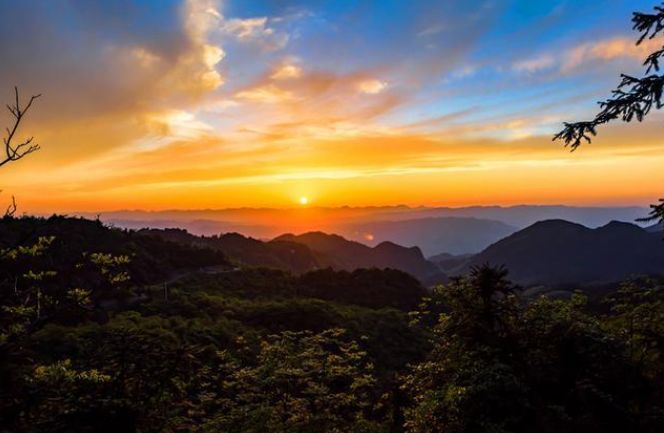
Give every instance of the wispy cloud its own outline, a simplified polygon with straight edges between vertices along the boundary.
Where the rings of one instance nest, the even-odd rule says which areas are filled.
[[[275,104],[293,101],[296,98],[292,92],[283,89],[273,84],[268,84],[268,85],[246,89],[235,94],[236,98],[258,102],[262,103]]]
[[[532,58],[518,61],[513,64],[513,69],[517,72],[523,72],[530,73],[537,72],[541,70],[549,69],[556,65],[557,61],[554,56],[548,54],[544,54],[537,57]]]
[[[372,78],[373,79],[366,79],[361,81],[357,83],[357,89],[361,92],[367,94],[377,94],[383,92],[388,86],[387,82]]]
[[[594,41],[586,42],[564,49],[559,52],[545,52],[529,58],[518,60],[512,64],[512,69],[517,72],[526,73],[531,73],[554,70],[564,74],[568,74],[590,65],[621,59],[633,59],[642,62],[648,54],[664,45],[664,39],[660,38],[646,40],[641,44],[637,46],[633,37],[626,37],[620,36]]]
[[[289,36],[287,33],[278,31],[269,26],[269,21],[268,17],[256,17],[243,19],[235,18],[223,20],[220,27],[223,33],[236,37],[239,41],[258,44],[264,49],[269,51],[283,49],[287,44],[289,40]]]
[[[270,78],[277,80],[286,80],[290,79],[299,78],[303,75],[303,71],[302,67],[295,62],[291,60],[286,60],[276,66],[271,73]]]
[[[631,58],[637,60],[643,61],[651,51],[661,48],[664,44],[663,38],[652,39],[648,39],[639,45],[635,45],[634,37],[616,37],[608,39],[592,42],[582,44],[567,51],[562,58],[561,69],[562,72],[569,72],[586,64],[595,61],[608,61],[621,58]]]

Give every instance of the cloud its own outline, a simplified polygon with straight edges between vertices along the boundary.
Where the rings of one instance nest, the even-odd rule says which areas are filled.
[[[555,70],[560,73],[567,74],[586,66],[621,59],[632,59],[642,61],[653,51],[661,48],[664,43],[664,38],[647,39],[637,47],[633,38],[627,37],[615,37],[596,41],[587,42],[565,49],[558,54],[548,53],[543,53],[533,57],[516,61],[512,65],[512,70],[519,73],[533,73],[550,70]]]
[[[278,31],[268,25],[269,21],[267,16],[242,19],[236,18],[223,20],[220,27],[223,33],[234,36],[238,41],[259,44],[264,50],[271,51],[282,49],[286,46],[289,40],[289,36],[287,33]]]
[[[223,84],[224,78],[218,69],[224,58],[224,51],[216,35],[220,18],[219,2],[210,0],[188,0],[162,3],[159,8],[134,8],[129,2],[90,2],[79,0],[58,3],[57,8],[36,0],[17,2],[0,2],[0,16],[16,18],[0,26],[0,50],[3,54],[3,66],[0,70],[0,83],[15,83],[25,93],[43,93],[28,120],[30,131],[42,143],[42,150],[32,158],[30,166],[39,169],[50,164],[67,164],[139,142],[168,130],[176,135],[185,134],[184,124],[175,121],[172,113],[194,113],[193,108]],[[11,89],[0,89],[0,96],[4,99]],[[24,35],[17,41],[15,34]]]
[[[184,8],[184,30],[190,40],[190,48],[186,54],[180,57],[178,62],[172,71],[168,81],[178,82],[187,80],[187,76],[194,80],[197,87],[202,91],[213,90],[223,84],[224,80],[216,69],[217,64],[224,58],[225,54],[221,46],[210,42],[210,35],[222,19],[218,7],[218,0],[186,0]]]
[[[235,94],[236,98],[257,102],[271,104],[275,104],[293,101],[296,99],[292,92],[283,89],[273,84],[262,86],[244,90]]]
[[[530,73],[537,72],[541,70],[548,69],[552,67],[556,64],[556,59],[551,55],[545,54],[534,58],[518,61],[513,64],[513,70],[517,72],[523,72]]]
[[[222,29],[228,33],[232,34],[241,40],[250,40],[266,36],[270,36],[275,32],[271,29],[266,27],[267,21],[267,17],[257,17],[259,18],[239,19],[234,19],[228,20],[223,24]]]
[[[275,68],[269,77],[275,80],[286,80],[295,78],[299,78],[302,76],[303,72],[302,68],[298,65],[288,61],[282,63]]]
[[[361,92],[367,94],[372,94],[372,95],[380,93],[386,89],[388,85],[385,81],[381,81],[377,79],[366,79],[357,83],[356,88]]]
[[[281,64],[234,95],[234,99],[240,104],[233,109],[233,118],[238,120],[228,127],[242,136],[242,140],[248,138],[273,143],[294,143],[311,139],[323,139],[336,140],[345,137],[357,136],[373,132],[382,135],[390,133],[391,127],[381,125],[378,119],[391,112],[404,103],[406,97],[394,91],[378,80],[370,79],[369,71],[358,71],[348,74],[336,74],[318,71],[304,71],[296,78],[274,80],[274,71],[281,71]],[[357,85],[368,81],[363,92]],[[365,91],[370,93],[372,97],[367,97]]]
[[[186,138],[190,139],[210,134],[214,131],[213,127],[197,119],[193,113],[182,110],[166,110],[158,113],[150,113],[143,116],[143,121],[151,132],[161,137],[167,137],[170,139],[181,139]]]
[[[582,44],[567,51],[562,58],[561,72],[568,72],[580,67],[583,64],[598,60],[603,61],[608,61],[620,58],[630,58],[643,61],[651,52],[661,48],[663,44],[662,38],[651,39],[647,39],[637,46],[632,38],[622,37],[616,37],[610,39]]]
[[[438,34],[444,30],[445,30],[445,25],[441,23],[437,23],[423,29],[417,33],[418,38],[419,37],[423,37],[432,36]]]

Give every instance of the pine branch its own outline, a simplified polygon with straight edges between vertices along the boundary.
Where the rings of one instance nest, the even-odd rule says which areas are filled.
[[[637,219],[637,221],[642,222],[649,222],[656,221],[661,224],[664,224],[664,199],[660,199],[658,204],[654,204],[650,206],[651,210],[647,217]]]
[[[664,106],[662,102],[662,94],[664,90],[664,75],[650,74],[654,71],[659,71],[661,61],[664,56],[664,47],[648,55],[643,64],[646,68],[646,76],[639,78],[623,74],[620,83],[612,93],[612,97],[599,102],[600,110],[593,120],[578,122],[565,122],[563,129],[553,137],[553,141],[560,140],[573,151],[577,149],[584,141],[590,143],[592,138],[597,134],[596,127],[620,118],[623,122],[630,122],[635,119],[641,122],[653,108],[660,109]],[[649,14],[637,12],[632,15],[633,29],[641,34],[635,45],[641,44],[646,39],[652,39],[664,32],[664,4],[654,8],[654,13]]]

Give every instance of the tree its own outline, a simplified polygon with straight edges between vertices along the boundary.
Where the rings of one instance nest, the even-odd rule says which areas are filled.
[[[41,148],[38,144],[33,142],[34,137],[30,137],[19,143],[14,143],[18,130],[23,119],[35,100],[41,96],[41,94],[31,96],[30,100],[22,108],[18,88],[14,86],[15,100],[12,105],[8,104],[7,108],[13,117],[14,121],[12,126],[6,128],[6,135],[3,139],[5,147],[5,154],[4,158],[0,159],[0,167],[10,162],[17,161]],[[12,195],[12,201],[6,210],[5,216],[13,216],[17,209],[15,198]]]
[[[374,418],[379,404],[372,364],[357,342],[348,339],[343,330],[331,329],[321,333],[303,332],[286,332],[263,339],[257,354],[243,361],[226,351],[220,352],[221,362],[219,368],[220,385],[213,403],[218,406],[216,415],[203,427],[202,431],[217,431],[245,433],[254,432],[355,432],[376,433],[386,431],[384,420],[379,416]]]
[[[657,432],[662,422],[662,365],[658,346],[661,342],[661,289],[657,288],[636,300],[628,291],[614,307],[610,318],[603,320],[590,311],[585,297],[575,294],[568,300],[546,298],[526,299],[508,282],[504,270],[482,266],[469,275],[437,288],[417,317],[416,324],[431,328],[433,350],[425,360],[413,366],[404,379],[403,389],[412,401],[405,411],[406,429],[409,433],[445,432],[450,433],[603,432]],[[438,319],[431,325],[431,312]]]
[[[592,137],[597,135],[597,127],[620,118],[623,122],[630,122],[635,119],[641,122],[650,112],[652,108],[661,109],[664,105],[662,98],[664,90],[664,74],[660,74],[660,63],[664,57],[664,47],[649,54],[642,65],[646,68],[645,74],[641,78],[621,73],[621,80],[611,97],[599,102],[600,110],[592,120],[569,123],[565,122],[562,130],[554,136],[554,140],[561,140],[574,151],[584,142],[590,143]],[[634,12],[632,17],[633,29],[641,34],[636,42],[637,46],[647,39],[652,39],[664,32],[664,3],[655,7],[653,13]],[[657,221],[664,224],[664,200],[660,204],[651,205],[651,211],[648,217],[641,219],[641,221]]]

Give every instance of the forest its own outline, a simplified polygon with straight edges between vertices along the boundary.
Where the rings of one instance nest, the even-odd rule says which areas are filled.
[[[484,265],[429,290],[408,274],[390,269],[364,269],[351,272],[324,269],[297,274],[275,269],[240,266],[218,251],[181,244],[127,230],[107,227],[98,221],[64,217],[7,217],[0,221],[2,307],[0,318],[0,425],[7,432],[527,432],[659,432],[664,421],[664,290],[661,280],[642,278],[625,281],[591,303],[581,290],[565,298],[527,296],[510,281],[507,270]]]

